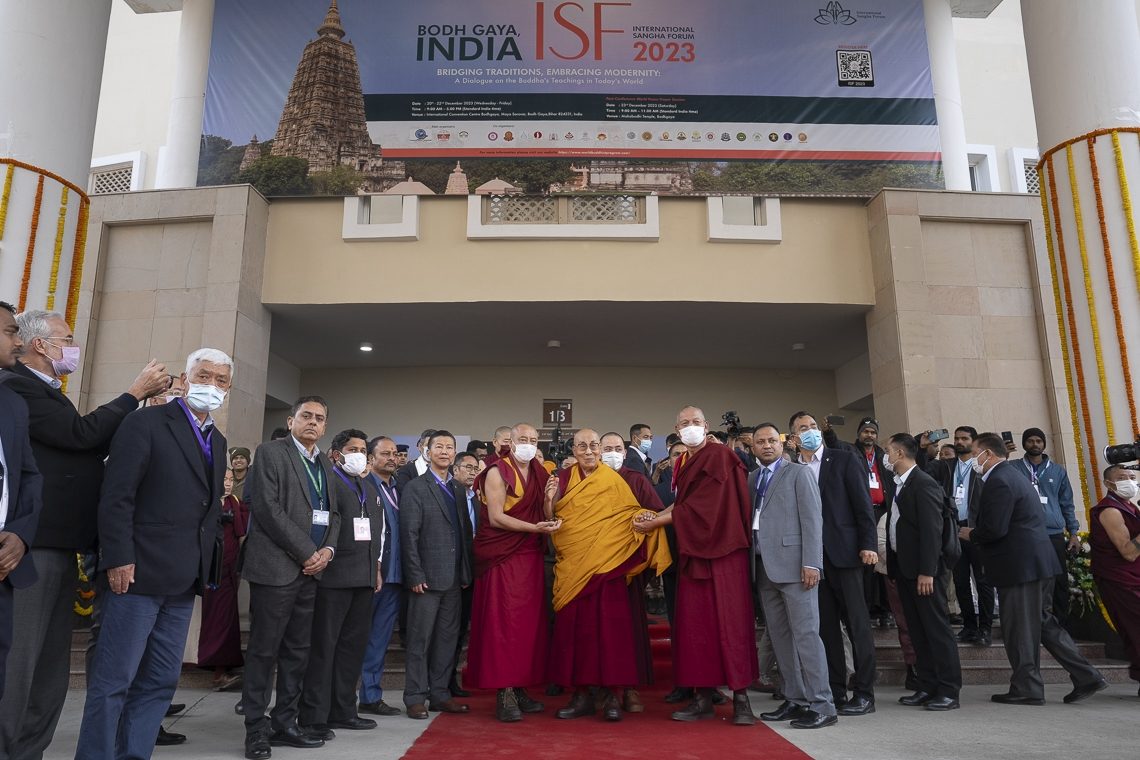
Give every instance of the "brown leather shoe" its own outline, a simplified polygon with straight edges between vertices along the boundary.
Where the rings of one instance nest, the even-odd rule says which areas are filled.
[[[602,709],[602,715],[604,719],[609,722],[619,722],[622,718],[622,714],[621,705],[616,695],[608,690],[605,690],[605,696]]]
[[[642,713],[646,709],[637,690],[632,688],[626,688],[623,694],[622,706],[625,711],[631,713]]]
[[[712,689],[702,688],[695,690],[695,694],[690,704],[681,710],[672,713],[672,719],[677,721],[688,722],[714,718],[715,714],[712,699]]]
[[[453,698],[440,703],[432,702],[429,709],[434,712],[457,714],[467,713],[470,710],[469,705],[456,702]]]
[[[588,689],[577,689],[566,707],[559,709],[556,713],[556,717],[560,719],[573,719],[595,714],[595,706]]]
[[[427,707],[422,703],[412,705],[407,707],[407,717],[414,719],[426,719],[429,717]]]

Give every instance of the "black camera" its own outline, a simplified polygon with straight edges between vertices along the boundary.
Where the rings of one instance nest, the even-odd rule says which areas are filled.
[[[727,433],[730,438],[735,438],[739,436],[742,428],[741,422],[739,417],[735,411],[726,411],[722,416],[722,421],[721,426],[725,427]]]
[[[559,467],[567,457],[573,456],[573,435],[563,438],[564,434],[560,424],[552,431],[551,441],[548,447],[548,458],[553,460]]]
[[[1103,451],[1104,458],[1109,465],[1122,465],[1129,462],[1134,462],[1140,459],[1140,440],[1133,443],[1106,446]],[[1132,469],[1140,469],[1140,467],[1133,467]]]

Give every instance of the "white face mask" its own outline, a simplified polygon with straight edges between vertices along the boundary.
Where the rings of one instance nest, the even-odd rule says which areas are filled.
[[[1136,481],[1129,479],[1122,479],[1114,483],[1114,490],[1120,497],[1128,501],[1135,499],[1140,490],[1140,486]]]
[[[980,463],[979,458],[975,456],[969,460],[968,459],[970,465],[973,472],[979,476],[985,474],[984,465]]]
[[[620,469],[624,463],[624,456],[623,452],[615,452],[611,451],[602,453],[601,458],[603,463],[616,471]]]
[[[363,453],[357,452],[341,453],[341,467],[347,473],[354,476],[360,476],[365,472],[367,464],[367,456]]]
[[[226,392],[211,384],[203,384],[189,383],[185,398],[187,404],[194,410],[200,412],[211,412],[221,407],[226,397]]]
[[[681,429],[679,433],[682,442],[687,446],[697,446],[706,439],[706,429],[702,426],[692,425]]]
[[[885,469],[889,472],[893,473],[895,470],[895,466],[894,462],[890,460],[889,454],[884,454],[882,462]]]
[[[517,461],[521,463],[527,463],[534,459],[537,453],[537,447],[533,444],[516,444],[514,451],[514,456]]]

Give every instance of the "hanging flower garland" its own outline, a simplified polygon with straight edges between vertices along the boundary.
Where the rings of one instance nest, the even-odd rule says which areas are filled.
[[[18,311],[26,310],[28,289],[31,277],[35,246],[37,237],[44,186],[44,175],[40,174],[38,180],[31,220],[30,232],[25,261],[24,270],[19,293]]]
[[[53,252],[53,256],[45,308],[49,311],[54,311],[55,296],[57,288],[59,271],[63,246],[69,195],[69,190],[65,185],[61,191],[60,209],[58,215],[56,235]]]
[[[15,164],[8,164],[2,191],[0,191],[0,240],[3,239],[6,220],[15,170]]]

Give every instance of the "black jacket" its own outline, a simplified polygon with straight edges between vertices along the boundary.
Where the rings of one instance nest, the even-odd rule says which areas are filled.
[[[888,522],[888,571],[892,578],[916,579],[919,575],[938,576],[944,568],[942,561],[943,493],[941,486],[931,476],[916,465],[895,497],[899,516],[896,528],[897,546],[891,544]]]
[[[623,467],[639,472],[647,477],[651,477],[651,466],[648,459],[643,459],[638,451],[636,451],[631,447],[627,447],[626,452],[626,456],[623,463]]]
[[[43,506],[36,537],[35,547],[65,549],[82,552],[94,549],[97,532],[97,511],[104,474],[104,463],[113,436],[127,415],[138,408],[138,401],[129,394],[123,394],[86,415],[80,415],[73,404],[61,391],[51,387],[22,363],[16,362],[6,386],[21,396],[27,402],[31,445],[43,478]]]
[[[824,554],[827,560],[839,568],[862,567],[859,551],[878,551],[876,525],[869,495],[865,463],[861,463],[850,451],[825,448],[820,466],[818,483],[822,501]]]
[[[28,412],[25,404],[17,394],[5,388],[5,384],[0,383],[0,444],[3,448],[5,467],[4,475],[8,482],[9,498],[3,531],[19,536],[28,550],[33,546],[41,510],[42,481],[29,442]],[[27,551],[19,564],[1,582],[10,584],[14,588],[24,588],[31,585],[38,579],[31,555]]]
[[[385,532],[384,508],[380,495],[369,479],[349,476],[334,465],[334,475],[329,481],[329,487],[336,491],[335,497],[340,507],[339,536],[336,545],[336,555],[319,578],[319,586],[329,588],[375,588],[380,557],[381,545]],[[354,519],[362,516],[363,511],[370,520],[371,541],[356,541],[355,536]],[[348,478],[352,485],[347,484],[343,478]],[[361,506],[361,496],[365,502]]]
[[[152,595],[177,595],[193,589],[201,593],[207,578],[216,538],[220,533],[220,509],[227,452],[226,438],[216,428],[211,435],[212,469],[208,467],[183,405],[176,401],[161,406],[144,408],[127,416],[112,440],[98,511],[100,570],[135,564],[135,580],[127,592]]]
[[[1045,527],[1045,520],[1039,496],[1029,480],[1015,472],[1010,462],[1001,462],[992,469],[982,488],[976,522],[970,538],[981,548],[985,578],[995,586],[1012,586],[1055,576],[1062,571]]]

